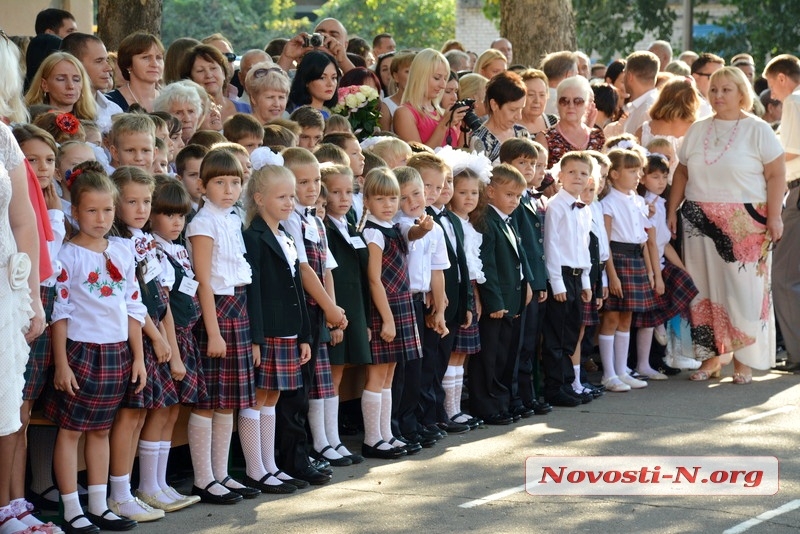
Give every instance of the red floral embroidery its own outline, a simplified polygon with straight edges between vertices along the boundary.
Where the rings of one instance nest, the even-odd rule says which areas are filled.
[[[113,295],[113,290],[111,286],[105,285],[100,288],[100,292],[101,296],[107,297]]]
[[[90,272],[87,278],[87,281],[91,284],[93,284],[97,282],[99,278],[99,274],[96,272]]]
[[[66,300],[68,297],[69,293],[67,289],[66,288],[62,288],[60,292],[60,295],[63,300]]]
[[[132,295],[132,300],[138,300],[139,294],[138,290],[137,292],[136,290]]]
[[[63,283],[63,282],[67,281],[68,277],[66,270],[62,268],[61,272],[57,278],[57,282],[59,282]]]

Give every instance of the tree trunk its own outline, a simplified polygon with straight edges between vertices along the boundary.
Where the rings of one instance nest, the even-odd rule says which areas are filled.
[[[500,0],[501,21],[500,26],[501,35],[513,43],[514,58],[513,62],[538,67],[540,60],[548,53],[563,50],[576,50],[577,45],[572,0]]]
[[[160,37],[161,32],[162,0],[99,0],[97,20],[98,26],[98,37],[102,39],[109,51],[116,51],[121,41],[127,36],[138,31],[144,31]]]

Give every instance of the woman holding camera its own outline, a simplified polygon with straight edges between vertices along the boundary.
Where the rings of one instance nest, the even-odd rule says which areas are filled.
[[[449,76],[449,65],[445,57],[434,49],[424,49],[415,56],[409,71],[408,82],[402,98],[402,104],[394,113],[394,131],[405,142],[421,142],[433,148],[449,145],[457,148],[460,134],[459,126],[470,106],[462,106],[449,110],[443,110],[440,104]]]
[[[504,71],[494,76],[488,83],[486,87],[485,105],[488,115],[488,120],[473,133],[470,145],[471,149],[484,154],[492,161],[498,158],[501,144],[508,139],[522,137],[530,137],[526,128],[519,124],[526,101],[527,88],[519,75],[511,71]]]

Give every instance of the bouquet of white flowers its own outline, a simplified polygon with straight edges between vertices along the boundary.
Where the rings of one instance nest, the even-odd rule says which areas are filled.
[[[380,101],[378,91],[367,85],[342,87],[338,89],[338,104],[332,108],[333,112],[348,118],[354,133],[360,141],[372,136],[378,126],[380,118]]]

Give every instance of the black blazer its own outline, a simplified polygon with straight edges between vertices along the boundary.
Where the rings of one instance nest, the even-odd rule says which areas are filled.
[[[470,281],[465,251],[463,247],[464,235],[462,224],[456,215],[446,209],[438,215],[429,206],[426,210],[443,229],[450,264],[450,268],[444,271],[445,287],[445,292],[448,299],[448,306],[445,312],[445,321],[450,322],[455,321],[462,325],[466,319],[466,313],[472,306],[473,293]],[[453,248],[442,221],[440,217],[447,217],[454,230],[457,248]],[[459,270],[461,274],[461,279],[459,282]]]
[[[547,270],[544,256],[543,237],[543,225],[535,206],[530,197],[522,196],[519,205],[512,214],[512,223],[521,241],[524,255],[523,269],[526,279],[531,286],[532,290],[543,291],[547,290]]]
[[[506,224],[491,206],[486,206],[484,218],[483,238],[480,255],[486,282],[480,286],[480,294],[484,316],[488,317],[490,313],[504,309],[508,310],[509,316],[515,316],[521,313],[524,303],[523,283],[526,281],[519,276],[523,263],[522,245],[512,226]]]
[[[250,318],[252,342],[256,344],[263,344],[266,337],[286,337],[298,335],[298,343],[311,343],[310,323],[300,273],[299,262],[295,260],[295,273],[293,277],[282,248],[275,235],[262,218],[257,214],[249,227],[243,231],[246,252],[245,256],[252,269],[252,283],[247,287],[248,311]],[[287,232],[287,238],[292,239]]]

